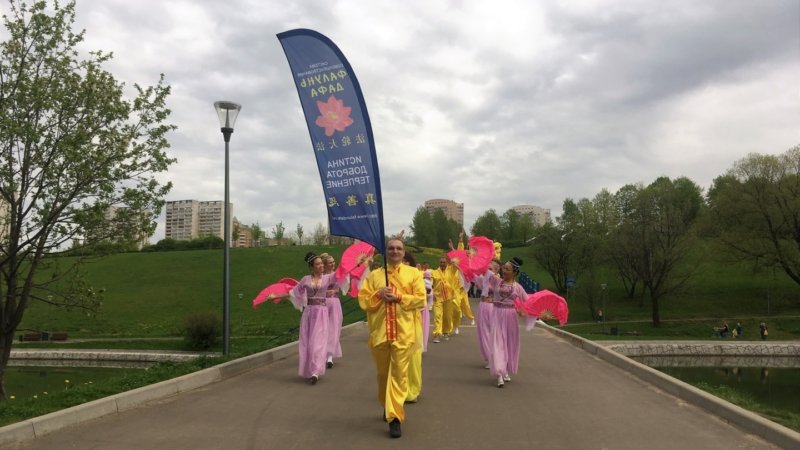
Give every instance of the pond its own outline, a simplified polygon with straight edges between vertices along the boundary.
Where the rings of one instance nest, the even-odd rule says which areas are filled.
[[[9,395],[21,400],[31,398],[35,395],[40,397],[75,386],[100,382],[120,375],[129,371],[138,369],[124,368],[82,367],[47,367],[25,366],[9,366],[6,371],[5,384],[6,391]]]
[[[695,385],[702,382],[715,387],[724,386],[750,397],[755,401],[765,406],[792,412],[796,414],[800,413],[800,370],[798,358],[783,358],[779,357],[767,358],[701,358],[665,357],[656,357],[632,358],[682,381]]]

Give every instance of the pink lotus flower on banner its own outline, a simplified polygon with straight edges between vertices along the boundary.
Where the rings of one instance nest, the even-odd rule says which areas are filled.
[[[350,117],[352,107],[345,107],[342,100],[337,99],[335,96],[331,95],[327,102],[317,101],[316,103],[321,115],[317,117],[315,124],[325,129],[325,136],[332,136],[335,131],[344,131],[346,127],[352,125],[353,121]]]

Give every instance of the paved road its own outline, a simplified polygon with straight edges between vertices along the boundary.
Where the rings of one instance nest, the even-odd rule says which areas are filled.
[[[16,447],[24,449],[187,449],[362,449],[397,448],[445,450],[449,449],[526,448],[559,449],[759,449],[775,447],[757,437],[749,435],[698,408],[677,399],[541,329],[523,333],[520,371],[504,389],[498,389],[479,358],[474,327],[462,327],[462,334],[446,342],[432,344],[424,358],[424,388],[419,403],[408,405],[402,439],[390,440],[377,402],[374,369],[366,344],[366,330],[362,328],[343,338],[344,357],[315,387],[296,377],[296,355],[187,393],[50,434]]]

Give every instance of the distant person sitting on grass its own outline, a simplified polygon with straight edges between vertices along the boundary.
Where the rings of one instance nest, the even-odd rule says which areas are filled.
[[[742,337],[743,333],[743,328],[740,322],[737,322],[735,329],[736,336],[738,337]]]
[[[727,337],[728,333],[730,332],[729,327],[726,321],[723,321],[723,323],[721,327],[715,329],[720,338],[724,338]]]

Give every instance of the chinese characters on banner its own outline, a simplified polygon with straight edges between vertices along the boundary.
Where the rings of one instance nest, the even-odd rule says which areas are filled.
[[[317,163],[327,208],[330,234],[356,238],[371,244],[380,252],[385,251],[383,215],[379,175],[372,130],[362,92],[352,68],[338,47],[324,35],[308,29],[295,29],[277,35],[287,57],[304,113]]]

